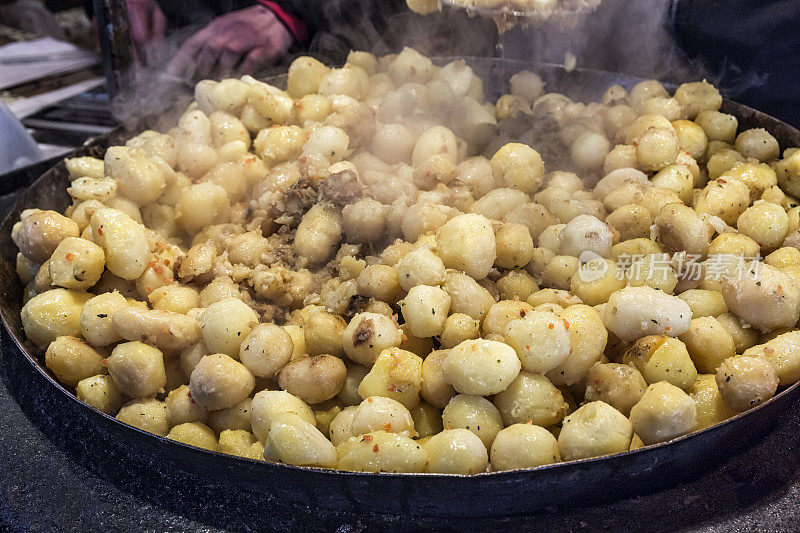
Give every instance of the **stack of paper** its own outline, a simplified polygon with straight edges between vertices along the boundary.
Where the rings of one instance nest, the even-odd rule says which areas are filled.
[[[67,73],[92,66],[99,63],[99,59],[96,55],[81,49],[69,43],[56,40],[48,37],[11,44],[0,47],[0,90],[9,88],[20,84],[50,76]]]

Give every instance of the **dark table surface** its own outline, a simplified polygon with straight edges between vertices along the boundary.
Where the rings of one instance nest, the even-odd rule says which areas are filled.
[[[446,520],[401,516],[361,516],[298,505],[262,494],[248,492],[180,471],[159,458],[132,453],[124,442],[99,442],[97,438],[86,438],[92,431],[91,418],[82,416],[82,408],[71,407],[21,355],[7,347],[5,335],[0,360],[0,528],[12,531],[330,531],[357,532],[381,529],[449,531],[477,530],[498,531],[513,527],[525,530],[694,531],[800,531],[800,413],[794,408],[763,441],[695,480],[660,492],[601,506],[551,509],[532,515],[488,520],[464,519]],[[0,216],[10,207],[14,195],[0,196]]]

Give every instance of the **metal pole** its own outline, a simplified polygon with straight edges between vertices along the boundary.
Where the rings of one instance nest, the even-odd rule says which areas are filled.
[[[134,61],[130,42],[128,16],[125,0],[92,0],[97,23],[102,56],[107,82],[107,89],[110,101],[119,95],[120,90],[131,87]]]

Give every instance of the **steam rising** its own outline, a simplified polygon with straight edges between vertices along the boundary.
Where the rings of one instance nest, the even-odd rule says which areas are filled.
[[[407,12],[393,14],[379,12],[376,21],[375,14],[365,7],[357,21],[343,20],[334,13],[328,15],[333,23],[331,32],[319,34],[311,44],[312,55],[341,60],[346,52],[341,46],[342,40],[348,41],[351,48],[369,50],[379,54],[410,46],[429,56],[494,56],[530,62],[563,65],[568,54],[575,54],[577,67],[624,73],[643,78],[653,78],[675,84],[703,79],[721,87],[724,94],[734,98],[746,90],[764,83],[764,76],[752,71],[745,71],[728,62],[713,70],[700,59],[692,59],[676,44],[672,19],[673,2],[666,0],[604,0],[596,11],[565,20],[555,19],[527,27],[517,26],[500,35],[493,20],[470,16],[458,8],[446,7],[438,14],[422,16]]]
[[[351,4],[357,6],[342,13],[339,2],[320,2],[321,19],[326,20],[330,30],[318,32],[309,45],[309,53],[329,63],[342,63],[349,49],[366,50],[382,56],[408,45],[429,56],[485,56],[519,60],[534,63],[565,64],[565,58],[576,57],[577,67],[618,72],[677,84],[687,81],[705,79],[719,87],[725,95],[733,98],[750,88],[764,84],[764,77],[752,71],[746,72],[731,64],[725,64],[713,70],[701,60],[693,60],[676,44],[671,23],[671,2],[664,0],[604,0],[596,11],[581,16],[571,23],[553,20],[527,27],[517,26],[499,35],[494,20],[473,16],[458,8],[446,7],[439,13],[423,16],[408,11],[403,1],[400,11],[390,3],[357,0]],[[167,75],[159,67],[137,68],[136,87],[123,92],[114,103],[114,115],[124,121],[136,116],[161,114],[168,103],[178,103],[175,110],[192,100],[192,87],[198,79],[180,79]],[[171,33],[164,41],[154,44],[146,56],[148,65],[165,65],[175,54],[184,40],[201,27],[192,25]],[[260,72],[261,76],[284,72],[293,56],[279,64]],[[175,121],[175,115],[163,116],[163,124]],[[214,73],[212,77],[224,77],[225,73]]]
[[[178,115],[193,98],[193,85],[192,80],[176,78],[167,74],[164,69],[170,58],[176,54],[182,42],[201,27],[192,25],[173,32],[164,39],[147,48],[142,61],[144,65],[134,65],[134,75],[127,79],[135,79],[135,86],[131,87],[121,86],[118,94],[112,102],[112,113],[116,119],[123,123],[142,117],[157,117],[153,128],[161,130],[167,129],[176,122]]]
[[[514,28],[505,38],[503,49],[505,57],[539,63],[563,64],[565,56],[570,52],[577,57],[577,67],[620,72],[643,78],[652,78],[675,84],[703,79],[721,87],[724,93],[733,97],[751,87],[762,84],[764,80],[754,72],[746,73],[731,64],[722,65],[718,70],[712,70],[702,60],[689,58],[676,42],[672,22],[671,3],[664,0],[634,0],[626,2],[605,0],[595,12],[580,18],[573,29],[557,24],[546,24],[536,29]]]

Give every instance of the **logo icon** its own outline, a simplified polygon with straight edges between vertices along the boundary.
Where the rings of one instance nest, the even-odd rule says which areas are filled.
[[[579,257],[579,264],[577,274],[580,280],[587,283],[598,280],[605,276],[608,270],[608,264],[606,260],[596,253],[591,251],[583,251]]]

